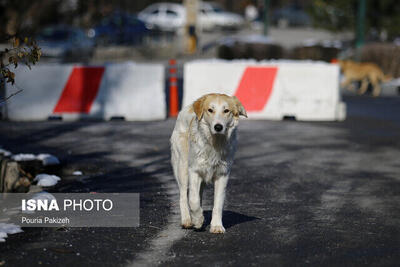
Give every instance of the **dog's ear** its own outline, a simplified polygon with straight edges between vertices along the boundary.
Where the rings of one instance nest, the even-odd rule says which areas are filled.
[[[194,111],[196,115],[198,120],[200,121],[203,115],[204,109],[204,104],[205,98],[204,96],[196,100],[193,104],[193,111]]]
[[[236,96],[232,96],[233,101],[236,106],[238,112],[238,116],[239,115],[243,116],[247,118],[247,113],[245,109],[242,104]]]

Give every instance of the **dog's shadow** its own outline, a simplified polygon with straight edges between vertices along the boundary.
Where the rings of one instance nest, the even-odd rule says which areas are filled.
[[[223,211],[223,216],[222,218],[225,229],[227,229],[238,224],[261,219],[260,218],[249,216],[232,211],[226,210],[228,211]],[[205,231],[208,226],[210,225],[212,216],[212,212],[211,210],[208,210],[204,211],[204,223],[201,229],[197,230],[198,231]]]

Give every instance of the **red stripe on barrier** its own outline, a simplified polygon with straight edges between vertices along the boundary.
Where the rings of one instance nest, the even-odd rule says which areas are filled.
[[[73,113],[89,113],[92,105],[97,95],[100,85],[101,81],[104,71],[104,67],[74,67],[66,84],[59,100],[53,111],[55,113],[60,113],[64,112]]]
[[[235,95],[241,102],[247,111],[262,111],[267,103],[269,99],[273,89],[273,87],[277,72],[278,67],[247,67],[245,70],[235,94]]]

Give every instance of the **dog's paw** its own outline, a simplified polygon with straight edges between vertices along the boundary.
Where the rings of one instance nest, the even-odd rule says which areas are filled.
[[[210,233],[218,234],[222,234],[225,233],[225,228],[221,225],[213,225],[215,226],[211,226],[210,229]]]
[[[186,220],[182,220],[181,226],[183,227],[181,228],[188,229],[189,229],[193,227],[193,225],[191,219],[184,219]]]
[[[197,229],[201,229],[203,225],[204,221],[204,217],[202,214],[201,216],[197,218],[193,218],[192,220],[194,228]]]

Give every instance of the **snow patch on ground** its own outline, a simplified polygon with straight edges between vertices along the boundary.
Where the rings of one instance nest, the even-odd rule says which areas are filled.
[[[42,186],[43,186],[47,187],[56,185],[59,180],[61,180],[61,178],[55,175],[43,174],[39,174],[35,177],[34,181],[37,181],[37,185]]]
[[[11,156],[12,153],[10,151],[0,148],[0,155],[2,155],[6,157]]]
[[[36,158],[37,157],[33,154],[24,154],[20,153],[22,154],[17,154],[12,156],[12,159],[16,161],[26,161],[35,160]]]
[[[237,40],[243,42],[247,43],[264,44],[273,44],[273,40],[271,38],[264,35],[254,34],[249,34],[251,35],[241,36],[237,37]]]
[[[52,165],[56,165],[60,164],[60,162],[57,157],[53,156],[55,155],[47,154],[38,154],[36,158],[42,161],[43,165],[45,166]]]
[[[295,66],[314,65],[332,65],[332,64],[325,62],[321,61],[309,60],[299,60],[281,59],[277,60],[273,59],[269,60],[262,60],[258,61],[254,59],[242,59],[228,60],[222,59],[213,58],[209,59],[199,59],[193,60],[187,63],[185,63],[185,66],[188,66],[198,64],[202,64],[206,63],[211,65],[212,64],[245,64],[249,65],[252,64],[259,65],[266,64],[270,65],[281,64],[292,64]]]
[[[341,41],[337,40],[322,40],[324,41],[313,39],[305,39],[301,44],[306,47],[309,47],[316,46],[320,45],[326,48],[330,48],[333,47],[339,49],[343,46]]]
[[[0,223],[0,242],[5,242],[5,238],[9,235],[7,234],[13,234],[23,232],[20,226],[14,224]]]
[[[263,35],[253,34],[249,34],[251,35],[241,36],[231,36],[223,38],[219,40],[219,44],[228,46],[232,46],[238,42],[253,44],[274,44],[273,40],[269,37],[267,37]]]
[[[32,154],[17,154],[12,156],[12,159],[16,161],[23,161],[40,160],[44,166],[51,165],[55,165],[60,164],[60,162],[57,157],[54,156],[50,154],[40,154],[36,155]]]
[[[6,242],[5,238],[7,238],[9,234],[13,234],[23,232],[23,231],[20,226],[13,224],[0,222],[0,242]],[[55,197],[51,194],[45,191],[41,191],[33,195],[32,199],[51,200],[55,199]],[[21,207],[17,207],[17,214],[21,211]],[[30,212],[26,211],[26,213],[35,213],[32,211]],[[7,214],[11,216],[14,212]]]

